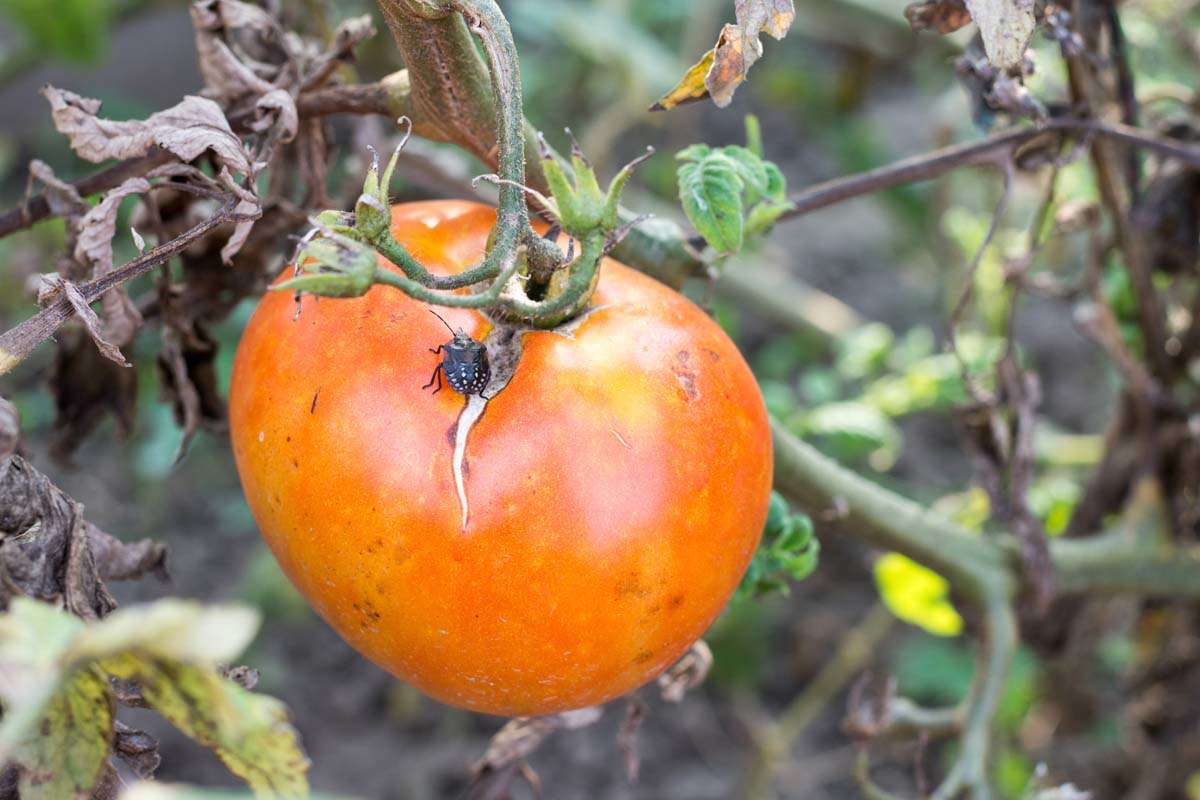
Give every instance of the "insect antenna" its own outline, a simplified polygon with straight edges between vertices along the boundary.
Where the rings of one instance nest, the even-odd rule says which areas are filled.
[[[442,316],[432,309],[429,309],[430,313],[431,313],[440,320],[451,333],[453,335],[457,335],[457,333],[448,323]]]

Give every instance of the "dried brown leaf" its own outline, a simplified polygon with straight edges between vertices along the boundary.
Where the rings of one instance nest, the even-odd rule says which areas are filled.
[[[1036,25],[1034,8],[1036,0],[965,0],[968,9],[979,28],[985,51],[990,62],[1000,70],[1011,72],[1021,69],[1025,53]]]
[[[55,403],[54,439],[51,446],[51,456],[60,461],[66,461],[83,440],[110,414],[115,420],[119,431],[127,435],[135,421],[138,381],[137,370],[121,368],[100,354],[80,326],[72,324],[60,330],[49,382]]]
[[[637,747],[637,735],[647,715],[647,706],[635,695],[629,695],[626,713],[617,735],[617,745],[623,756],[627,779],[633,784],[638,780],[640,769],[640,760]]]
[[[113,750],[115,755],[128,765],[137,777],[142,780],[150,780],[161,763],[161,758],[158,751],[158,741],[143,731],[135,729],[117,720],[115,724]]]
[[[188,96],[176,106],[156,113],[144,120],[114,121],[98,117],[101,102],[47,85],[41,91],[51,105],[52,117],[57,130],[68,137],[72,149],[83,159],[96,163],[111,159],[128,159],[144,155],[157,145],[188,163],[208,152],[212,153],[219,165],[238,175],[249,176],[253,174],[253,164],[218,105],[207,98]]]
[[[192,4],[193,23],[208,30],[217,30],[223,28],[246,28],[262,34],[271,34],[277,30],[275,22],[265,10],[258,6],[238,0],[201,0]]]
[[[115,236],[119,206],[126,197],[150,191],[151,185],[145,178],[130,179],[109,192],[78,221],[74,252],[75,261],[92,266],[92,277],[101,277],[113,270],[113,240]],[[142,322],[142,318],[123,287],[118,287],[106,293],[101,300],[105,315],[107,337],[119,347],[131,343]]]
[[[651,110],[666,110],[687,102],[709,96],[718,107],[728,106],[738,86],[745,81],[749,70],[762,54],[761,34],[765,32],[777,39],[783,39],[795,18],[794,3],[790,0],[736,0],[736,24],[726,24],[721,30],[716,45],[686,72],[682,80],[653,106]]]
[[[599,720],[603,713],[601,707],[589,707],[544,717],[513,719],[502,727],[493,737],[485,754],[473,767],[474,774],[478,776],[487,771],[495,771],[522,760],[534,752],[549,735],[559,730],[572,730],[588,726]]]
[[[15,405],[5,398],[0,397],[0,463],[17,451],[20,439],[20,421],[19,412]]]
[[[117,347],[106,339],[101,321],[96,313],[90,306],[76,284],[56,274],[42,275],[38,295],[38,303],[44,306],[56,301],[60,294],[65,296],[101,354],[106,358],[125,367],[131,366]]]
[[[274,90],[274,86],[259,75],[234,54],[231,48],[213,31],[205,30],[196,25],[196,37],[199,68],[206,87],[205,94],[227,103],[235,101],[249,95],[254,96],[266,94]],[[192,6],[194,17],[198,6]]]
[[[757,36],[758,32],[764,32],[778,40],[783,40],[796,17],[793,0],[735,0],[735,12],[738,25],[750,35]]]
[[[100,577],[106,581],[135,579],[150,574],[163,581],[169,580],[169,575],[166,564],[167,548],[163,543],[148,539],[126,543],[97,528],[89,526],[89,543],[95,558]]]
[[[972,20],[964,0],[923,0],[919,2],[910,3],[904,10],[905,17],[914,31],[934,30],[941,34],[948,34],[967,26]]]
[[[218,390],[215,363],[218,346],[200,323],[184,317],[173,303],[169,303],[162,336],[163,346],[157,360],[163,392],[173,405],[176,421],[184,431],[176,456],[177,461],[183,457],[190,442],[201,427],[216,428],[224,422],[225,409]]]
[[[117,605],[101,581],[90,546],[88,531],[90,527],[82,518],[82,508],[21,457],[13,455],[0,465],[0,606],[5,607],[14,595],[23,595],[50,601],[62,600],[72,613],[89,618],[104,616]]]
[[[661,695],[667,702],[681,702],[687,692],[703,683],[713,664],[713,653],[705,641],[701,639],[696,641],[684,656],[657,679]]]
[[[57,178],[51,167],[38,159],[33,159],[29,165],[30,176],[43,184],[46,198],[52,214],[69,221],[86,214],[89,208],[74,186]]]

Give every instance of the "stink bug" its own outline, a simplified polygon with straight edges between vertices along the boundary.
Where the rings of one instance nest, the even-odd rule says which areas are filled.
[[[462,330],[455,331],[443,318],[431,309],[431,313],[438,317],[453,335],[451,341],[429,350],[435,354],[445,353],[429,381],[421,388],[426,389],[436,383],[435,395],[442,387],[442,374],[455,392],[465,395],[480,394],[489,382],[491,375],[486,348]]]

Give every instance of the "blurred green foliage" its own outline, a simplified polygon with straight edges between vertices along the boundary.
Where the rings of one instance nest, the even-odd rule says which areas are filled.
[[[26,52],[37,52],[42,57],[48,56],[68,62],[84,64],[96,62],[107,54],[109,27],[118,9],[118,0],[53,0],[52,5],[45,0],[0,0],[0,16],[16,27],[22,36]]]

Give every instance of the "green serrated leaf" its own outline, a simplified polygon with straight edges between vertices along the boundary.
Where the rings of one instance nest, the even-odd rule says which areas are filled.
[[[185,734],[206,747],[212,748],[230,771],[244,780],[259,798],[288,798],[307,797],[309,793],[306,775],[309,763],[300,746],[298,734],[290,724],[284,705],[272,697],[252,693],[209,669],[140,653],[129,653],[100,662],[102,669],[115,677],[136,681],[147,703]]]
[[[788,202],[780,202],[767,199],[755,205],[747,216],[745,226],[747,236],[758,236],[770,229],[779,218],[793,208],[792,204]]]
[[[720,149],[720,153],[732,162],[743,182],[744,204],[748,207],[758,203],[767,193],[770,182],[770,177],[763,160],[746,147],[731,145]]]
[[[698,143],[689,146],[679,151],[676,155],[676,160],[684,162],[691,161],[701,161],[711,153],[712,149],[709,145],[702,143]]]
[[[104,677],[91,668],[75,671],[54,695],[40,721],[29,737],[15,748],[14,758],[20,765],[20,797],[24,800],[84,800],[90,797],[110,751],[113,737],[114,703]]]
[[[692,224],[709,245],[720,254],[736,253],[742,248],[744,227],[742,191],[743,181],[731,160],[719,154],[712,154],[698,162],[686,162],[679,167],[678,174],[679,195],[685,213]]]
[[[818,540],[814,537],[812,522],[805,514],[792,514],[786,501],[777,492],[772,492],[761,543],[737,590],[738,599],[758,597],[777,592],[788,593],[789,581],[798,582],[809,576],[818,565],[820,548]]]
[[[783,203],[787,203],[787,186],[786,179],[782,172],[777,165],[772,162],[763,160],[763,165],[767,175],[767,186],[765,194],[768,199]]]

